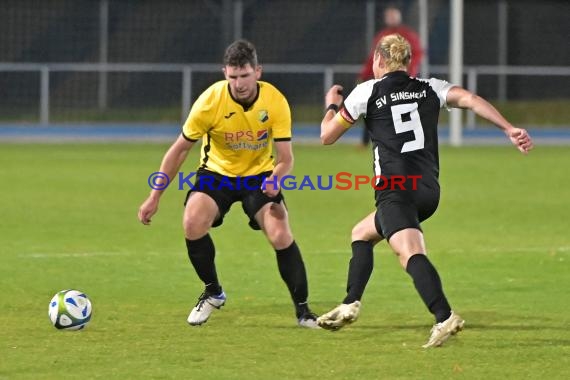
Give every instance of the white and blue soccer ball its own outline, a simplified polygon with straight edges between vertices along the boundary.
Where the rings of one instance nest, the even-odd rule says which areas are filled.
[[[78,330],[82,329],[87,325],[91,318],[92,310],[91,302],[85,293],[77,290],[63,290],[54,295],[49,305],[48,315],[52,323],[57,329],[68,330]]]

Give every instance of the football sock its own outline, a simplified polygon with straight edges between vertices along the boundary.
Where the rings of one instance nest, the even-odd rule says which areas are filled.
[[[409,258],[407,265],[406,270],[413,280],[415,287],[423,301],[430,311],[436,317],[436,323],[444,322],[451,314],[451,308],[444,294],[441,281],[437,271],[425,254],[415,254]]]
[[[309,305],[308,307],[308,302],[302,302],[304,303],[299,303],[295,305],[296,313],[296,317],[299,318],[304,314],[310,312]]]
[[[275,250],[276,254],[279,272],[283,280],[286,284],[290,293],[296,309],[296,313],[298,318],[304,311],[308,310],[307,302],[308,292],[307,275],[300,251],[295,241],[287,248],[279,250]]]
[[[189,258],[199,278],[205,285],[206,289],[206,293],[213,295],[217,295],[221,293],[222,289],[218,281],[216,269],[214,260],[215,256],[215,248],[209,233],[200,238],[195,240],[186,239],[186,244]]]
[[[371,242],[361,240],[352,242],[352,258],[350,259],[347,284],[347,295],[342,303],[349,304],[361,299],[372,272],[373,270],[373,246]]]

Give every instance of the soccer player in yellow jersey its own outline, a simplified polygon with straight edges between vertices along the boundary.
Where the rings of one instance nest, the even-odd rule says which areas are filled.
[[[250,219],[249,225],[255,230],[262,230],[276,252],[279,271],[290,292],[295,307],[297,322],[302,327],[317,328],[316,315],[310,311],[307,303],[308,289],[306,272],[300,251],[292,235],[283,196],[279,187],[279,180],[291,171],[294,163],[291,142],[291,116],[287,100],[276,88],[267,82],[259,81],[262,72],[254,45],[244,40],[237,40],[226,49],[223,69],[225,80],[217,82],[204,91],[192,107],[181,134],[164,156],[159,170],[171,178],[175,177],[190,150],[198,140],[202,139],[201,156],[196,180],[186,199],[183,224],[189,258],[199,278],[206,288],[188,317],[188,324],[200,325],[206,322],[213,311],[224,305],[226,296],[219,282],[215,264],[215,248],[208,229],[221,225],[224,217],[234,202],[241,201],[243,209]],[[138,218],[145,225],[150,224],[152,216],[157,212],[160,196],[164,190],[153,189],[139,209]],[[272,158],[275,147],[276,159]]]

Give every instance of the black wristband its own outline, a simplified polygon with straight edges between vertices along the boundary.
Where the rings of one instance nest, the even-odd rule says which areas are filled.
[[[339,110],[339,106],[333,103],[332,103],[327,106],[326,111],[330,110],[334,110],[336,112],[340,111]]]

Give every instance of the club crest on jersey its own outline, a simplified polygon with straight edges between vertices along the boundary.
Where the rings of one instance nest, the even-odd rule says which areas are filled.
[[[265,130],[261,130],[257,132],[257,141],[266,140],[268,136],[268,133],[266,128]]]
[[[267,110],[261,110],[260,112],[259,110],[258,119],[262,122],[266,122],[269,118]]]

